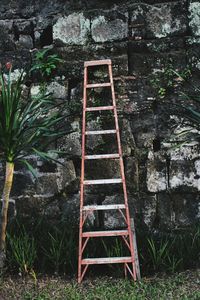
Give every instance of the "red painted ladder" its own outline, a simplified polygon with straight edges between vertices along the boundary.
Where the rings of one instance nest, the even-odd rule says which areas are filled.
[[[130,219],[124,169],[122,153],[119,130],[115,96],[113,80],[111,60],[106,58],[106,60],[92,61],[88,61],[84,63],[84,79],[83,102],[82,142],[82,153],[81,176],[80,199],[80,218],[79,241],[78,277],[78,282],[81,282],[86,272],[89,265],[100,264],[111,264],[120,263],[124,264],[125,276],[128,270],[134,280],[140,279],[140,273],[137,249],[133,219]],[[83,258],[83,253],[90,238],[103,237],[112,237],[115,236],[121,236],[129,250],[130,255],[126,257],[87,258]],[[115,183],[122,184],[124,196],[124,204],[97,205],[84,205],[84,187],[87,185],[112,184],[117,184]],[[127,226],[125,230],[113,230],[84,232],[83,229],[84,224],[89,214],[101,210],[118,210],[123,217]],[[92,160],[95,159],[119,159],[121,178],[111,179],[85,180],[85,160]],[[100,135],[103,134],[116,134],[118,147],[118,153],[112,154],[86,155],[85,152],[86,135]],[[115,129],[110,130],[86,131],[86,113],[89,112],[101,111],[104,110],[110,110],[114,112]],[[103,87],[110,87],[112,96],[112,106],[87,107],[87,90],[91,88],[101,88]],[[96,66],[100,66],[102,65],[107,65],[108,67],[109,77],[110,81],[106,83],[88,84],[88,67]]]

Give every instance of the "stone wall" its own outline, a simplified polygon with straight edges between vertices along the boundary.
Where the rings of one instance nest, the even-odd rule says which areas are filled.
[[[58,97],[64,98],[73,106],[81,106],[83,83],[83,62],[87,60],[112,58],[114,79],[120,123],[125,168],[131,213],[135,216],[137,228],[156,230],[166,230],[189,226],[199,221],[200,215],[200,163],[199,146],[193,143],[171,150],[164,145],[172,133],[180,124],[180,118],[176,116],[173,105],[178,98],[180,88],[158,100],[151,83],[156,73],[162,72],[169,61],[175,69],[190,67],[198,75],[199,70],[200,30],[200,3],[196,1],[158,1],[148,0],[144,1],[90,0],[52,0],[8,1],[2,0],[0,6],[0,62],[13,61],[15,73],[31,61],[30,49],[53,45],[53,51],[64,59],[64,63],[58,70],[54,81],[49,84],[49,89]],[[81,114],[77,114],[71,125],[75,131],[61,140],[57,148],[67,151],[70,155],[62,159],[63,166],[42,162],[36,157],[29,157],[39,173],[38,180],[34,179],[27,171],[16,168],[14,185],[11,205],[15,205],[16,212],[28,216],[44,215],[53,220],[66,220],[71,223],[78,224],[80,164],[81,158]],[[87,192],[87,203],[104,203],[120,202],[123,193],[114,185],[107,188],[90,188]],[[119,172],[117,162],[94,162],[88,169],[87,174],[90,178],[117,176]],[[88,149],[93,153],[110,151],[114,142],[110,139],[100,137],[89,141]],[[105,214],[104,216],[93,216],[90,221],[108,228],[118,225],[118,216]],[[88,120],[89,128],[102,128],[102,122]],[[32,91],[37,90],[37,82]]]

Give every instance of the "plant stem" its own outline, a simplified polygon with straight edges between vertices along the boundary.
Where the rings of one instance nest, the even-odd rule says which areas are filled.
[[[7,218],[8,211],[9,199],[11,190],[13,182],[14,164],[13,162],[6,162],[6,173],[4,185],[3,194],[2,200],[3,200],[2,204],[1,217],[1,231],[0,246],[0,250],[1,252],[5,252],[5,242],[6,236]]]

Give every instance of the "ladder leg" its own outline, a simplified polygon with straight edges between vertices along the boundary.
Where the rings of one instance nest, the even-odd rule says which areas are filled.
[[[82,278],[84,275],[84,273],[82,277],[82,236],[84,219],[83,218],[83,213],[84,193],[84,187],[83,180],[84,182],[85,164],[85,136],[86,122],[85,124],[86,118],[86,111],[87,93],[86,89],[87,81],[87,67],[85,67],[84,70],[84,80],[83,99],[83,110],[82,129],[82,152],[81,171],[81,178],[80,197],[80,215],[79,234],[79,249],[78,268],[78,280],[79,284],[82,280]]]
[[[116,101],[115,96],[113,78],[112,71],[112,67],[110,64],[108,67],[109,71],[109,75],[111,84],[111,88],[112,98],[114,109],[114,115],[116,131],[117,138],[118,150],[120,158],[120,170],[122,181],[124,197],[126,209],[127,225],[128,225],[129,237],[131,253],[132,258],[132,262],[133,274],[134,280],[136,280],[135,259],[135,255],[133,245],[133,240],[131,227],[130,220],[130,215],[128,205],[128,201],[126,185],[125,178],[124,166],[123,162],[121,144],[119,130],[118,120],[116,106]]]
[[[78,267],[79,268],[78,271],[78,283],[80,284],[82,280],[82,271],[81,273],[82,269],[80,264]]]
[[[124,270],[125,278],[127,278],[127,268],[125,263],[124,265]]]
[[[82,265],[81,268],[81,274],[79,278],[78,276],[78,283],[81,283],[86,272],[88,268],[88,265],[85,265],[82,269]]]

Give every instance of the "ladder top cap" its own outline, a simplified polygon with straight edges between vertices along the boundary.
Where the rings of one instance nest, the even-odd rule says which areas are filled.
[[[86,67],[90,66],[103,65],[107,65],[105,64],[111,65],[111,60],[109,59],[104,59],[106,60],[101,60],[87,61],[84,62],[84,66]]]

